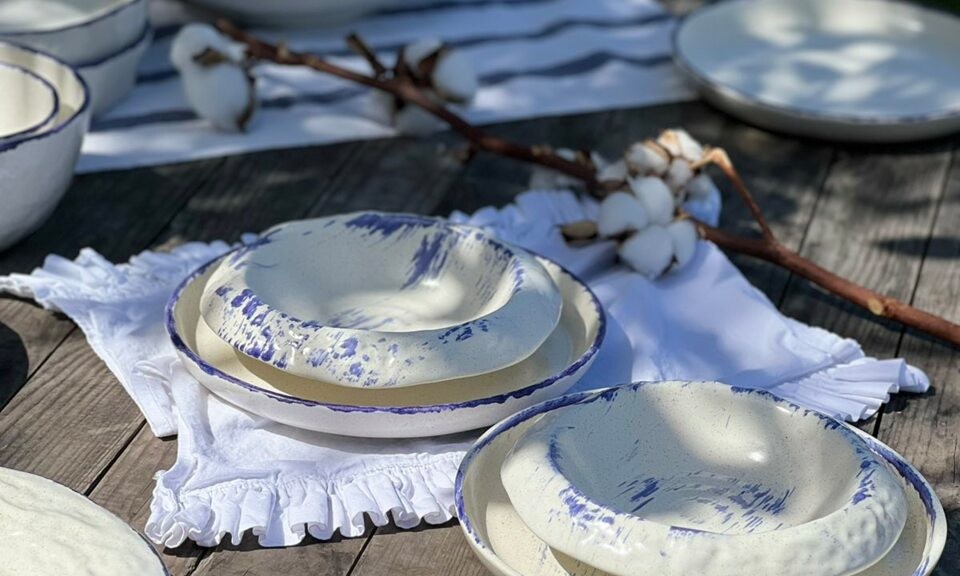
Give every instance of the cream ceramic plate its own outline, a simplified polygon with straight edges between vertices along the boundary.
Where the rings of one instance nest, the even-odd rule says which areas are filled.
[[[960,18],[911,3],[876,0],[730,0],[696,11],[684,20],[674,36],[675,61],[709,101],[746,121],[777,130],[833,140],[870,141],[905,141],[941,135],[960,130]]]
[[[3,104],[0,108],[0,143],[32,134],[42,130],[54,122],[59,108],[58,98],[55,90],[51,84],[36,74],[26,69],[8,64],[0,64],[0,100]]]
[[[89,121],[89,95],[86,86],[77,72],[63,62],[37,51],[0,41],[0,63],[7,63],[27,69],[46,80],[56,89],[59,99],[58,115],[50,128],[7,142],[0,142],[0,238],[0,249],[4,249],[38,227],[53,210],[72,179],[74,168]]]
[[[122,47],[116,52],[96,60],[77,64],[77,69],[90,88],[92,105],[92,115],[96,117],[108,111],[121,101],[133,88],[136,82],[138,66],[152,39],[152,30],[148,27],[144,27],[140,35],[128,45]]]
[[[495,373],[458,380],[393,389],[366,389],[348,388],[297,377],[240,354],[217,337],[199,318],[199,301],[214,264],[206,265],[185,281],[172,297],[167,310],[167,328],[187,370],[213,393],[242,408],[275,421],[300,428],[344,435],[366,437],[421,437],[445,434],[488,426],[508,415],[542,400],[561,394],[575,384],[591,365],[605,333],[604,315],[600,304],[585,285],[555,264],[541,260],[560,288],[564,303],[560,322],[540,349],[522,362]]]
[[[104,58],[134,41],[147,24],[147,0],[0,0],[0,37],[22,45],[41,50],[75,65]]]
[[[542,415],[567,406],[593,401],[596,392],[585,392],[566,396],[531,407],[501,422],[484,434],[468,452],[460,467],[455,485],[455,500],[461,524],[469,543],[486,567],[499,576],[607,576],[607,573],[583,564],[553,549],[533,534],[520,518],[507,495],[500,478],[500,473],[505,457],[515,444]],[[932,573],[944,547],[947,531],[945,514],[935,493],[914,467],[882,443],[844,425],[846,429],[861,436],[873,452],[885,461],[895,473],[906,494],[908,513],[904,529],[893,548],[878,562],[856,576],[927,576]],[[640,565],[633,574],[645,576],[660,573]],[[632,384],[625,388],[635,389],[647,384]]]
[[[562,298],[549,273],[528,253],[499,242],[477,228],[453,225],[443,220],[412,215],[362,212],[278,225],[225,259],[213,272],[201,300],[201,316],[221,338],[242,353],[292,374],[356,388],[394,388],[484,374],[510,366],[531,355],[553,331],[560,317]]]
[[[145,539],[114,515],[72,490],[42,477],[0,467],[0,527],[2,558],[0,574],[32,576],[116,576],[120,575],[161,576],[168,574],[158,555]]]

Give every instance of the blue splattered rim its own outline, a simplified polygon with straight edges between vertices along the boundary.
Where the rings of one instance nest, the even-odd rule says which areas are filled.
[[[24,128],[16,132],[5,134],[0,134],[0,142],[11,140],[35,132],[41,127],[52,121],[59,112],[59,95],[53,85],[48,81],[34,72],[25,67],[5,62],[0,62],[0,68],[14,71],[40,83],[52,94],[53,104],[48,114],[44,118],[30,126]]]
[[[778,404],[783,404],[795,410],[805,410],[827,421],[835,423],[837,429],[841,429],[863,440],[870,450],[889,464],[917,493],[923,504],[928,522],[924,560],[912,576],[925,576],[938,562],[946,541],[946,518],[941,503],[930,485],[914,467],[896,452],[878,440],[846,424],[814,410],[807,409],[767,391],[741,387],[731,386],[733,393],[748,393],[763,396]],[[529,407],[499,422],[482,435],[467,452],[458,469],[454,489],[455,508],[462,527],[475,546],[489,551],[495,556],[499,556],[487,547],[483,539],[473,526],[465,506],[463,493],[465,476],[472,463],[485,448],[504,433],[538,416],[570,405],[591,403],[601,399],[611,399],[623,390],[635,391],[642,387],[677,383],[673,381],[640,382],[569,394]],[[942,536],[935,538],[938,531]],[[699,382],[687,382],[694,385]]]
[[[694,83],[720,94],[727,98],[777,114],[786,115],[799,119],[825,121],[852,126],[879,126],[930,123],[960,117],[960,107],[934,113],[897,116],[875,116],[871,117],[840,113],[831,113],[783,104],[775,104],[761,99],[727,84],[714,80],[709,74],[701,70],[683,53],[679,37],[689,22],[709,15],[713,11],[727,8],[733,4],[759,1],[763,0],[727,0],[714,3],[684,15],[671,33],[671,47],[675,64]],[[905,3],[893,0],[871,0],[875,2],[899,6],[908,6],[920,12],[925,12],[944,17],[957,19],[955,15],[939,9],[912,3]]]
[[[80,29],[94,25],[127,9],[147,0],[126,0],[105,11],[98,13],[90,19],[82,20],[53,28],[41,28],[25,30],[7,31],[0,31],[0,37],[13,38],[24,36],[51,34],[58,33],[74,29]]]
[[[584,290],[593,304],[597,319],[597,330],[593,341],[583,354],[559,373],[539,382],[511,392],[494,396],[457,403],[395,407],[381,406],[362,406],[317,402],[266,390],[222,372],[199,357],[184,341],[179,333],[174,315],[175,308],[183,292],[192,282],[205,273],[207,269],[244,247],[240,246],[202,265],[179,284],[168,301],[165,310],[165,326],[174,347],[205,373],[249,391],[264,395],[274,400],[284,403],[320,407],[339,412],[354,413],[386,413],[402,415],[433,413],[470,408],[491,404],[500,404],[512,399],[528,396],[576,373],[593,359],[604,341],[606,333],[606,315],[598,298],[585,282],[564,267],[542,256],[537,256],[556,266]]]
[[[73,114],[65,120],[48,130],[43,130],[18,139],[14,142],[0,143],[0,153],[15,149],[21,145],[55,135],[64,130],[84,115],[90,106],[91,97],[89,88],[86,82],[76,69],[63,61],[45,52],[14,43],[0,40],[0,48],[6,47],[43,57],[62,67],[70,72],[80,85],[83,95],[82,103]],[[1,54],[0,62],[3,62]]]
[[[143,28],[141,32],[136,38],[125,45],[119,48],[114,52],[96,59],[80,63],[73,65],[78,69],[83,70],[101,65],[107,62],[118,58],[138,48],[147,41],[152,34],[152,29],[148,22]]]

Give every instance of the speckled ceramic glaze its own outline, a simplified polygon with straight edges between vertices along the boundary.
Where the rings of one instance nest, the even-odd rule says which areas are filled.
[[[73,65],[99,60],[117,52],[134,41],[147,24],[148,0],[0,0],[0,38],[46,52]]]
[[[6,248],[36,228],[53,210],[72,179],[74,168],[89,121],[89,97],[87,87],[77,72],[63,62],[40,52],[0,41],[0,63],[7,63],[27,69],[49,82],[57,91],[59,102],[58,115],[50,128],[7,142],[0,142],[0,249]]]
[[[553,411],[531,427],[506,457],[501,471],[503,484],[517,513],[535,534],[554,548],[589,565],[619,576],[635,576],[642,565],[644,572],[661,575],[746,576],[808,576],[813,565],[822,576],[847,576],[869,567],[885,555],[899,538],[907,517],[907,503],[901,486],[889,468],[856,436],[838,422],[765,393],[709,382],[667,382],[603,392],[591,400]]]
[[[121,575],[162,576],[168,574],[161,560],[153,548],[145,539],[117,517],[76,492],[40,476],[0,467],[0,533],[3,539],[0,547],[3,551],[0,573],[11,576],[117,576]]]
[[[3,104],[0,108],[0,143],[35,133],[47,127],[55,121],[59,106],[57,94],[52,85],[41,77],[27,69],[7,64],[0,64],[0,100]]]
[[[366,389],[349,388],[294,376],[241,354],[218,338],[199,318],[199,300],[215,264],[208,264],[185,281],[172,297],[167,310],[167,329],[187,370],[213,393],[242,408],[275,421],[300,428],[344,435],[367,437],[419,437],[439,435],[489,426],[506,416],[531,405],[562,393],[575,384],[591,365],[605,334],[604,315],[599,302],[584,284],[555,264],[541,260],[561,291],[564,303],[560,322],[542,346],[528,358],[503,370],[480,376],[410,387]]]
[[[219,336],[243,354],[292,374],[356,388],[400,387],[483,374],[510,366],[531,355],[549,337],[560,317],[562,298],[549,273],[527,252],[505,245],[476,228],[452,225],[443,220],[411,215],[364,212],[279,225],[225,259],[212,274],[201,300],[201,316]]]
[[[138,66],[152,39],[152,30],[148,27],[144,27],[141,33],[129,44],[121,47],[115,52],[92,61],[77,63],[77,69],[90,88],[92,113],[94,117],[104,113],[120,102],[133,88],[136,82]]]
[[[467,454],[460,467],[455,485],[455,499],[460,522],[469,543],[486,567],[498,576],[607,576],[607,573],[579,562],[550,547],[533,533],[519,517],[504,488],[500,477],[504,459],[514,446],[542,416],[567,406],[598,401],[597,393],[587,392],[565,396],[534,406],[504,420],[484,434]],[[896,476],[905,493],[908,509],[905,527],[893,548],[879,562],[857,574],[861,576],[927,576],[932,573],[944,547],[947,532],[944,511],[931,487],[911,465],[885,445],[843,424],[848,431],[862,437],[870,450],[885,462]],[[634,574],[660,574],[641,565]],[[631,384],[625,388],[639,388],[648,384]],[[698,569],[690,574],[702,574]]]

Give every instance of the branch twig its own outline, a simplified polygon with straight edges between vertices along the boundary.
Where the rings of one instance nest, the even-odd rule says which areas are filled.
[[[359,84],[387,92],[408,103],[419,106],[447,124],[469,142],[472,151],[482,150],[543,166],[583,181],[596,196],[601,197],[608,192],[606,184],[597,181],[595,171],[591,166],[560,157],[548,146],[524,146],[487,134],[429,97],[407,77],[388,77],[387,70],[372,51],[359,37],[352,35],[347,39],[348,44],[371,64],[376,76],[370,77],[330,63],[314,55],[294,52],[284,46],[265,42],[245,32],[226,20],[221,20],[216,24],[220,31],[233,39],[246,45],[249,57],[285,65],[304,66]],[[730,181],[760,227],[762,238],[752,238],[733,234],[697,221],[702,237],[726,250],[744,254],[774,263],[863,308],[880,317],[891,319],[960,346],[960,325],[920,310],[894,298],[887,297],[835,274],[788,248],[777,239],[756,202],[725,152],[718,148],[712,148],[693,168],[700,168],[708,164],[715,164]],[[570,230],[585,237],[591,233],[589,229]]]

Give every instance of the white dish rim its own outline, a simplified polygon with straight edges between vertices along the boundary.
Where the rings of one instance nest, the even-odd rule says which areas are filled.
[[[954,109],[928,114],[877,116],[868,117],[842,113],[830,113],[794,106],[773,104],[759,99],[755,96],[716,80],[696,66],[682,51],[680,36],[688,23],[698,18],[707,17],[714,11],[724,9],[737,9],[736,5],[763,1],[765,0],[728,0],[710,4],[683,16],[671,32],[671,49],[675,64],[687,78],[700,87],[706,88],[743,105],[759,108],[767,112],[800,120],[813,120],[854,127],[875,126],[915,126],[960,118],[960,104]],[[960,29],[960,18],[942,9],[918,4],[899,2],[895,0],[868,0],[872,2],[882,3],[919,11],[942,15],[954,19]]]
[[[47,80],[28,68],[6,62],[0,62],[0,68],[14,71],[37,81],[47,89],[51,93],[53,101],[53,105],[48,115],[40,121],[30,126],[13,133],[7,134],[0,134],[0,143],[4,143],[12,140],[18,140],[31,134],[42,132],[44,126],[49,126],[59,113],[59,94],[54,86]]]
[[[111,0],[107,6],[100,10],[90,13],[88,19],[82,19],[57,26],[48,28],[38,28],[22,29],[7,31],[0,31],[0,38],[7,39],[13,39],[19,36],[24,36],[40,34],[52,34],[91,26],[145,0]]]
[[[79,70],[83,70],[99,66],[109,62],[139,48],[141,45],[151,41],[154,30],[148,22],[134,40],[121,47],[114,52],[92,60],[73,65],[73,67]]]

